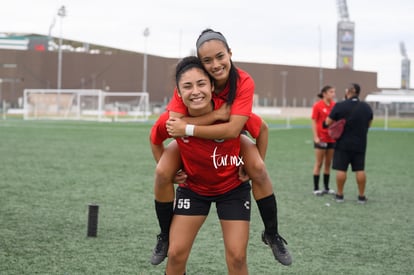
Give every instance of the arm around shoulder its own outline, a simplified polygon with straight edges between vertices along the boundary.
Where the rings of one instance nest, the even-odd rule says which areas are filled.
[[[194,131],[194,136],[201,138],[210,139],[226,139],[237,138],[240,134],[248,118],[247,116],[232,115],[228,122],[205,126],[199,125],[195,126]]]

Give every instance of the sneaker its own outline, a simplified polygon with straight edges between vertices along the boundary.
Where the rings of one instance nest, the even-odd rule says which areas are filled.
[[[339,203],[343,203],[344,201],[344,197],[345,196],[341,195],[336,194],[335,197],[335,201]]]
[[[358,196],[358,198],[357,203],[362,204],[366,204],[366,203],[368,199],[367,200],[366,196]]]
[[[151,264],[153,265],[157,265],[161,263],[167,256],[167,255],[169,244],[168,236],[163,235],[165,234],[160,234],[158,235],[157,236],[157,243],[154,249],[153,250],[152,256],[150,260]]]
[[[276,234],[272,236],[267,234],[264,232],[262,232],[262,241],[271,248],[274,256],[276,260],[280,262],[283,265],[291,265],[292,261],[291,255],[285,246],[285,243],[287,246],[287,243],[280,235]]]
[[[324,193],[320,190],[314,190],[313,193],[315,196],[322,196],[323,194]]]
[[[335,191],[331,189],[329,189],[325,190],[327,189],[323,190],[322,192],[325,196],[325,194],[333,195],[337,193]]]

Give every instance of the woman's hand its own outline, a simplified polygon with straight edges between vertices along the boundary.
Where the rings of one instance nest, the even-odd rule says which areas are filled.
[[[174,183],[177,184],[185,184],[187,178],[187,174],[183,170],[179,170],[176,174],[174,178]]]
[[[239,174],[239,179],[241,182],[245,182],[249,180],[250,180],[250,178],[247,174],[246,171],[245,171],[243,166],[240,166],[239,169],[238,176]]]
[[[174,117],[170,117],[167,121],[166,125],[167,131],[171,137],[175,137],[174,138],[178,137],[182,137],[186,135],[185,132],[185,130],[187,123],[183,120],[179,118]]]

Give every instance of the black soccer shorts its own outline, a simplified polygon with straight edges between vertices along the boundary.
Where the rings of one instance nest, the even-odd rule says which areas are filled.
[[[251,211],[251,187],[249,182],[244,182],[234,189],[224,194],[216,196],[203,196],[198,194],[187,188],[178,187],[176,191],[176,198],[174,212],[175,215],[189,215],[187,216],[198,215],[207,216],[209,212],[212,203],[215,202],[218,216],[220,220],[239,220],[250,221]]]
[[[334,170],[347,171],[349,164],[351,164],[352,170],[354,172],[359,171],[363,171],[365,167],[365,152],[344,151],[342,150],[335,150],[333,160],[332,167]]]

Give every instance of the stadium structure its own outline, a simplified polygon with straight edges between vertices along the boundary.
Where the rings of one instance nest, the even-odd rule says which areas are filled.
[[[346,0],[337,0],[338,11],[340,19],[337,24],[337,57],[336,64],[337,68],[348,69],[353,69],[354,59],[355,23],[350,20],[347,4]]]
[[[0,108],[3,114],[7,111],[24,109],[26,119],[50,116],[54,113],[70,118],[78,119],[82,114],[103,119],[102,114],[125,114],[131,118],[146,117],[147,113],[159,112],[165,107],[172,95],[174,84],[174,68],[179,58],[170,58],[119,49],[51,36],[54,21],[50,27],[48,35],[30,34],[0,33]],[[328,84],[336,87],[338,101],[343,98],[345,88],[352,82],[359,83],[363,89],[362,99],[368,93],[381,91],[377,86],[377,72],[354,71],[354,51],[355,23],[350,20],[346,0],[337,0],[339,19],[337,25],[337,47],[336,68],[311,67],[274,64],[240,62],[233,60],[235,65],[248,72],[255,80],[255,89],[254,108],[282,109],[310,108],[317,99],[317,95],[323,85]],[[409,71],[410,63],[403,44],[401,44],[402,64],[402,89],[411,94],[409,87]],[[63,5],[57,15],[63,18],[67,12]],[[149,29],[145,29],[144,36],[149,36]]]
[[[128,51],[64,39],[62,45],[62,89],[97,89],[114,92],[122,91],[135,92],[142,92],[144,53]],[[0,78],[2,79],[0,101],[4,100],[13,108],[21,107],[23,101],[23,94],[25,89],[57,89],[58,59],[58,48],[57,38],[32,34],[4,34],[0,39]],[[256,92],[256,104],[263,106],[287,106],[308,107],[312,105],[320,88],[319,77],[321,68],[315,67],[291,66],[285,65],[238,62],[234,60],[235,64],[244,70],[248,71],[255,80]],[[174,67],[178,59],[152,55],[148,55],[147,89],[149,93],[151,108],[163,106],[171,97],[174,85],[173,78]],[[324,82],[337,86],[338,96],[342,97],[341,93],[351,81],[360,83],[366,92],[377,90],[377,73],[344,69],[334,69],[322,68]]]

